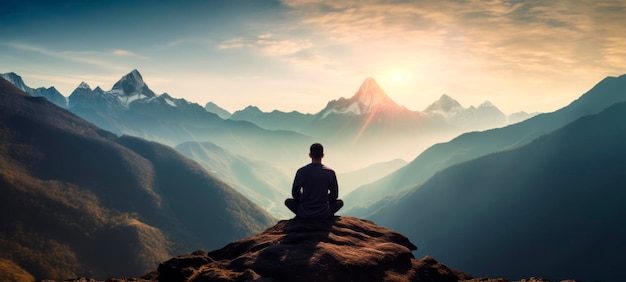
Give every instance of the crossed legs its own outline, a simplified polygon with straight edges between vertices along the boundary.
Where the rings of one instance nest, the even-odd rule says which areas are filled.
[[[334,201],[329,203],[329,211],[330,209],[329,217],[333,217],[337,211],[338,211],[343,207],[344,203],[341,199],[338,199]],[[293,213],[297,215],[297,213],[299,206],[299,202],[293,199],[290,198],[285,200],[285,204]]]

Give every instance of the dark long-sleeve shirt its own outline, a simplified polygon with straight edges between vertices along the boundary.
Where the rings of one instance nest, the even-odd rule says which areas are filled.
[[[336,175],[334,170],[320,163],[311,163],[297,170],[292,189],[292,197],[300,203],[299,206],[298,215],[302,217],[323,217],[328,215],[329,211],[329,201],[334,202],[338,197],[338,185]]]

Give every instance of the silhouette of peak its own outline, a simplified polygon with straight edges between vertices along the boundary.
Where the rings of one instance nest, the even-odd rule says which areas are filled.
[[[91,87],[85,82],[81,82],[78,87],[79,88],[90,90],[91,90]]]
[[[428,112],[440,111],[447,112],[458,110],[463,108],[460,103],[446,94],[443,94],[439,99],[432,104],[427,107],[425,111]]]
[[[258,107],[251,105],[247,106],[244,110],[244,111],[253,112],[261,112],[261,111]]]
[[[23,80],[22,77],[13,72],[8,72],[10,73],[5,73],[1,75],[1,77],[10,82],[16,87],[21,90],[27,92],[31,92],[28,90],[32,90],[27,86],[26,85]]]
[[[480,109],[481,108],[495,108],[495,104],[494,106],[490,101],[486,101],[481,104],[480,104],[478,108]]]
[[[204,281],[216,281],[227,275],[235,281],[327,281],[456,281],[471,278],[466,274],[453,270],[429,257],[416,260],[410,251],[418,249],[406,237],[394,231],[378,226],[372,222],[351,217],[341,217],[327,220],[309,220],[301,219],[283,220],[260,234],[231,243],[221,249],[210,252],[200,251],[174,258],[161,264],[156,271],[143,277],[160,281],[185,281],[191,277],[202,277]]]
[[[148,97],[157,97],[148,87],[143,80],[141,75],[138,70],[134,69],[128,74],[124,76],[117,82],[113,85],[112,91],[119,93],[117,94],[127,95],[142,94]]]
[[[390,98],[388,96],[375,80],[374,78],[368,77],[363,82],[359,89],[351,99],[351,100],[355,100],[367,106],[372,107],[380,105],[384,105],[395,104],[395,102]]]

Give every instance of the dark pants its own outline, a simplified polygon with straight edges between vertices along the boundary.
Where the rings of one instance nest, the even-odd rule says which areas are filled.
[[[338,199],[334,201],[329,203],[329,207],[330,211],[329,216],[330,217],[334,216],[336,212],[342,208],[344,204],[342,200]],[[300,203],[297,201],[293,199],[290,198],[285,200],[285,204],[294,214],[298,215],[297,211],[298,211]]]

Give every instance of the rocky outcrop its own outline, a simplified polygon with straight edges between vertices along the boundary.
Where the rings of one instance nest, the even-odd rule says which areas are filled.
[[[449,268],[430,257],[415,259],[411,251],[418,249],[406,237],[394,231],[378,226],[372,222],[351,217],[338,217],[327,220],[316,220],[296,219],[279,221],[276,225],[257,235],[228,244],[224,248],[210,252],[200,251],[170,259],[159,265],[158,270],[143,277],[144,279],[163,281],[356,281],[458,281],[472,278],[467,275]]]

